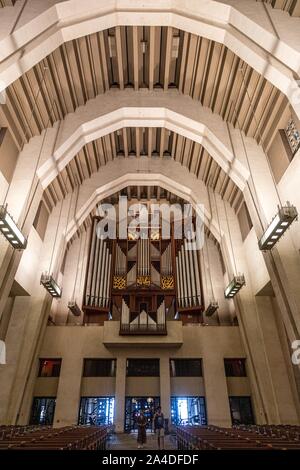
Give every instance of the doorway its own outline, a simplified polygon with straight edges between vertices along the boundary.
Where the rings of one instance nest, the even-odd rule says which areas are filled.
[[[52,397],[34,397],[33,402],[31,413],[30,424],[33,425],[51,425],[53,424],[55,408],[56,398]]]
[[[124,429],[126,433],[137,432],[136,418],[139,412],[143,409],[147,422],[147,430],[150,431],[152,430],[152,426],[154,414],[156,409],[160,404],[160,397],[126,397],[125,402],[125,424]]]
[[[173,425],[206,425],[207,421],[205,399],[204,397],[199,397],[195,396],[193,397],[171,397],[171,420]]]
[[[254,424],[254,420],[250,397],[244,396],[238,396],[232,397],[232,395],[229,399],[232,423],[234,425],[240,425],[242,424],[247,425]]]
[[[109,425],[113,424],[114,420],[114,407],[115,401],[114,397],[81,397],[78,424],[81,425],[87,425],[98,426]]]

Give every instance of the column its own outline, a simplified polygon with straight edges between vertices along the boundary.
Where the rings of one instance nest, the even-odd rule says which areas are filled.
[[[220,356],[212,350],[209,350],[209,354],[203,356],[203,362],[204,378],[207,414],[208,424],[224,427],[231,427],[231,419],[228,394],[224,366],[223,357]]]
[[[124,432],[125,405],[125,399],[126,377],[126,358],[121,357],[117,359],[116,378],[115,401],[115,429],[118,434]]]
[[[81,383],[82,375],[82,357],[71,354],[63,358],[58,386],[56,404],[53,426],[56,427],[60,427],[72,425],[76,425],[78,421],[78,417],[80,402]],[[70,351],[72,351],[71,347]]]
[[[9,324],[5,338],[6,348],[6,365],[0,365],[0,381],[1,385],[0,390],[0,424],[15,424],[9,415],[9,406],[11,401],[15,375],[22,349],[22,339],[28,318],[28,309],[30,301],[30,297],[15,297]]]
[[[170,381],[170,374],[169,357],[161,357],[160,360],[160,404],[165,418],[169,420],[169,426],[170,424],[170,419],[171,415],[170,410],[170,396],[171,392]]]
[[[287,423],[297,425],[299,421],[299,417],[296,412],[299,411],[299,403],[297,403],[297,399],[293,394],[291,379],[292,369],[292,364],[290,356],[286,358],[284,356],[284,350],[282,342],[287,339],[283,338],[280,342],[280,335],[276,320],[276,313],[274,308],[276,300],[266,296],[256,296],[255,300],[257,305],[265,348],[267,358],[275,397],[277,415],[272,424],[283,424]],[[278,321],[282,321],[279,311]]]

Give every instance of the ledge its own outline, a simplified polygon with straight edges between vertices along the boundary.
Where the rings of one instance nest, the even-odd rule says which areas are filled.
[[[119,332],[120,325],[119,321],[104,321],[103,340],[103,344],[107,347],[118,347],[143,346],[147,347],[154,345],[161,347],[180,347],[183,343],[183,337],[182,322],[178,321],[167,321],[167,335],[152,335],[148,334],[144,336],[142,335],[120,335]]]

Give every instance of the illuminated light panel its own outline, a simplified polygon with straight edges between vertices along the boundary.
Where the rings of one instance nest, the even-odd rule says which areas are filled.
[[[205,315],[209,317],[211,316],[217,311],[219,307],[218,302],[215,301],[211,301],[207,308],[205,312]]]
[[[0,231],[5,237],[13,247],[21,250],[26,248],[27,244],[27,240],[18,227],[10,215],[7,211],[7,206],[2,205],[0,208]]]
[[[285,207],[278,208],[278,212],[258,242],[259,248],[261,251],[271,250],[285,232],[290,226],[294,220],[298,217],[298,213],[296,207],[287,202]]]
[[[237,275],[239,276],[234,276],[234,277],[227,287],[224,292],[225,298],[233,298],[245,284],[245,280],[244,275]]]
[[[81,314],[81,310],[75,301],[72,301],[68,302],[68,308],[74,316],[80,316]]]
[[[49,293],[53,298],[61,298],[62,293],[62,289],[61,289],[53,278],[52,276],[47,273],[43,273],[40,280],[40,284],[44,286],[44,287]]]

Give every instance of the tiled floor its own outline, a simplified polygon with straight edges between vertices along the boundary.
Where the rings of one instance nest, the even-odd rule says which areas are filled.
[[[137,434],[136,433],[132,434],[112,434],[108,442],[107,449],[110,450],[132,450],[138,448],[137,439]],[[147,433],[147,442],[144,446],[144,450],[156,450],[158,449],[156,437],[154,433]],[[165,437],[165,450],[172,450],[176,449],[176,445],[175,438],[169,435]]]

